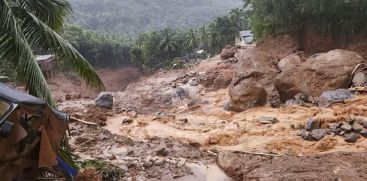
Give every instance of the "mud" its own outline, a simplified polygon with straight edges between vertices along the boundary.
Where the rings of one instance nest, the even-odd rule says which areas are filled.
[[[236,181],[249,180],[247,181],[256,180],[270,181],[283,180],[316,180],[320,181],[341,180],[345,180],[362,181],[367,179],[367,175],[365,171],[367,167],[366,163],[367,159],[367,153],[333,153],[299,157],[300,156],[290,155],[280,157],[276,157],[257,155],[235,152],[221,152],[218,157],[218,165],[230,176]]]
[[[224,86],[217,90],[209,88],[202,84],[192,86],[189,82],[203,75],[214,75],[222,70],[227,70],[234,65],[226,66],[224,61],[217,56],[188,69],[169,71],[160,71],[151,76],[140,77],[130,84],[122,91],[112,92],[114,99],[114,108],[109,111],[95,107],[93,98],[81,98],[61,102],[59,108],[82,120],[99,124],[89,125],[78,121],[71,123],[71,146],[75,153],[80,156],[82,160],[99,158],[114,164],[127,172],[123,180],[219,180],[223,181],[230,180],[228,176],[236,180],[292,180],[300,178],[300,180],[317,180],[316,178],[332,179],[353,180],[366,179],[365,173],[361,172],[364,167],[361,161],[366,161],[363,157],[367,149],[367,138],[361,138],[355,143],[346,143],[342,137],[328,135],[319,142],[306,141],[296,135],[310,117],[319,120],[323,126],[333,122],[342,122],[352,116],[367,116],[366,110],[367,96],[363,95],[356,95],[353,99],[327,107],[318,107],[286,106],[278,108],[273,108],[269,105],[253,108],[243,112],[232,112],[224,110],[224,106],[229,97],[228,89]],[[219,153],[219,159],[223,153],[230,153],[228,157],[229,167],[219,161],[218,163],[228,175],[227,177],[215,164]],[[271,124],[262,124],[257,120],[262,116],[276,118],[278,122]],[[242,152],[280,155],[282,157],[270,158],[261,156],[242,154]],[[317,172],[317,165],[321,171]],[[179,87],[181,92],[176,92]],[[344,154],[338,152],[350,152]],[[182,80],[188,78],[187,82]]]

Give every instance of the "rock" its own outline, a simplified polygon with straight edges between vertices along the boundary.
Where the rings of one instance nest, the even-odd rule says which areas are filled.
[[[133,118],[137,118],[138,117],[138,113],[135,111],[128,111],[127,113],[129,117]]]
[[[102,92],[104,93],[100,93],[95,101],[95,105],[99,107],[107,108],[108,109],[112,109],[113,103],[113,95],[110,93]]]
[[[367,138],[367,129],[363,129],[359,132],[363,137]]]
[[[344,100],[353,98],[353,95],[349,90],[345,89],[337,89],[339,90],[331,91],[326,91],[321,94],[320,98],[325,100],[329,102],[331,102],[344,101]]]
[[[352,126],[348,123],[344,122],[342,126],[340,127],[342,131],[348,132],[352,131]]]
[[[189,142],[189,145],[194,147],[197,148],[201,147],[201,144],[197,142]]]
[[[143,163],[143,167],[146,168],[151,168],[154,164],[151,160],[147,160]]]
[[[232,105],[230,100],[226,100],[228,101],[225,101],[223,108],[225,111],[232,111]]]
[[[163,148],[160,149],[156,152],[157,156],[166,156],[170,153],[166,150],[167,149],[163,147]]]
[[[223,60],[228,59],[234,57],[236,53],[236,48],[228,45],[229,46],[227,46],[223,49],[222,50],[220,55],[222,59],[225,59]]]
[[[132,119],[128,118],[124,118],[121,123],[127,125],[125,124],[130,124],[134,121]]]
[[[325,136],[327,132],[325,130],[321,129],[315,129],[311,131],[309,135],[310,136],[312,140],[317,141],[318,141],[325,137]]]
[[[344,136],[345,141],[351,143],[353,143],[357,141],[360,137],[361,136],[355,133],[346,133]]]
[[[196,79],[192,79],[189,84],[191,85],[189,86],[198,86],[199,84],[198,80]]]
[[[366,85],[367,76],[366,75],[364,72],[358,72],[360,73],[356,73],[353,78],[352,82],[355,87],[362,87]]]
[[[308,131],[311,131],[315,129],[319,129],[321,125],[320,126],[320,122],[311,118],[307,121],[305,129]]]
[[[192,107],[196,105],[200,104],[200,100],[198,99],[194,99],[190,101],[187,105],[187,107]]]
[[[361,124],[364,128],[367,128],[367,117],[361,116],[356,116],[354,119],[357,123]]]
[[[72,99],[72,95],[69,93],[68,92],[65,96],[65,100],[67,100],[67,101]]]
[[[257,71],[255,71],[245,75],[239,77],[233,81],[230,87],[229,91],[231,103],[231,109],[235,111],[243,111],[252,108],[252,107],[265,105],[267,101],[267,93],[265,89],[262,84],[259,83],[259,79],[265,74],[263,74]]]
[[[284,71],[277,75],[273,83],[280,96],[280,99],[284,102],[292,98],[298,93],[301,93],[315,97],[319,97],[323,91],[334,90],[346,87],[350,79],[350,75],[357,64],[364,62],[363,58],[355,52],[340,50],[333,50],[326,53],[320,54],[319,56],[312,58],[312,57],[301,63],[296,66],[291,65],[291,68],[283,68]]]
[[[178,119],[177,121],[181,123],[186,124],[188,123],[188,119],[186,118],[182,118],[184,119]]]
[[[75,143],[76,145],[85,143],[85,142],[89,141],[89,139],[84,137],[78,137],[75,139]]]
[[[360,124],[356,122],[355,121],[352,127],[352,130],[356,132],[357,132],[361,131],[364,127]]]
[[[285,71],[293,69],[297,66],[303,62],[303,57],[302,57],[298,54],[292,54],[280,60],[277,65],[278,67],[282,72]]]
[[[302,137],[302,139],[309,141],[311,141],[312,140],[310,136],[310,132],[309,132],[305,130],[302,130],[298,133],[296,134],[301,137]]]
[[[264,116],[262,116],[257,119],[259,123],[264,124],[274,124],[278,122],[279,122],[277,118]]]
[[[341,126],[344,124],[341,122],[339,123],[335,123],[329,124],[329,127],[332,133],[339,135],[341,132]]]
[[[187,94],[186,90],[181,87],[177,87],[175,91],[178,97],[182,100],[187,96]]]

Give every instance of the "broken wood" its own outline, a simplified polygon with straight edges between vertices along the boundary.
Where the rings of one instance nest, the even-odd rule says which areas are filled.
[[[236,153],[250,154],[253,155],[261,156],[276,157],[281,157],[282,155],[267,153],[250,152],[244,151],[233,151]]]
[[[88,125],[92,125],[95,126],[99,124],[91,122],[90,122],[79,119],[74,117],[70,117],[70,121],[80,122]]]

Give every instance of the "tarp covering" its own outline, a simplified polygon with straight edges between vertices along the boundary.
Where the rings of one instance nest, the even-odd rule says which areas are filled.
[[[17,104],[36,105],[45,105],[46,103],[38,98],[35,97],[20,91],[13,89],[12,89],[5,84],[1,83],[0,84],[0,98],[4,99]]]

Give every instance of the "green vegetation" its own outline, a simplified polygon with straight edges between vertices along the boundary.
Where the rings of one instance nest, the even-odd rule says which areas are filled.
[[[100,33],[90,30],[85,30],[76,26],[68,26],[62,35],[73,44],[78,50],[84,56],[89,60],[92,65],[99,67],[104,67],[108,66],[113,67],[124,65],[131,63],[135,65],[145,72],[148,72],[157,68],[170,67],[173,61],[179,59],[190,59],[203,58],[218,53],[225,45],[234,45],[234,38],[238,31],[248,28],[247,15],[243,9],[235,8],[226,16],[216,18],[213,22],[196,30],[192,29],[185,31],[178,31],[170,28],[166,28],[162,30],[150,31],[141,33],[134,38],[127,38],[117,35],[109,35],[104,33]],[[199,50],[204,50],[204,54],[200,55],[196,53]]]
[[[71,22],[84,28],[103,32],[123,34],[124,35],[136,35],[143,32],[157,30],[161,30],[168,27],[178,30],[178,29],[186,31],[191,28],[197,28],[207,24],[217,17],[225,15],[233,8],[242,6],[242,0],[155,0],[70,0],[74,13],[74,18]]]
[[[244,0],[246,8],[251,10],[251,26],[258,37],[268,34],[273,34],[282,32],[297,31],[302,36],[303,32],[306,27],[311,27],[323,33],[330,33],[335,37],[342,37],[366,31],[367,20],[367,1],[363,0],[281,0]]]
[[[36,47],[46,52],[54,53],[61,59],[65,61],[91,86],[99,88],[103,88],[103,84],[91,65],[66,41],[56,32],[61,30],[65,18],[71,13],[71,8],[67,0],[40,0],[36,1],[30,0],[0,0],[0,63],[3,69],[8,70],[13,70],[16,74],[16,78],[22,83],[26,85],[30,93],[36,96],[43,98],[52,105],[54,105],[47,83],[35,59],[32,47]]]

